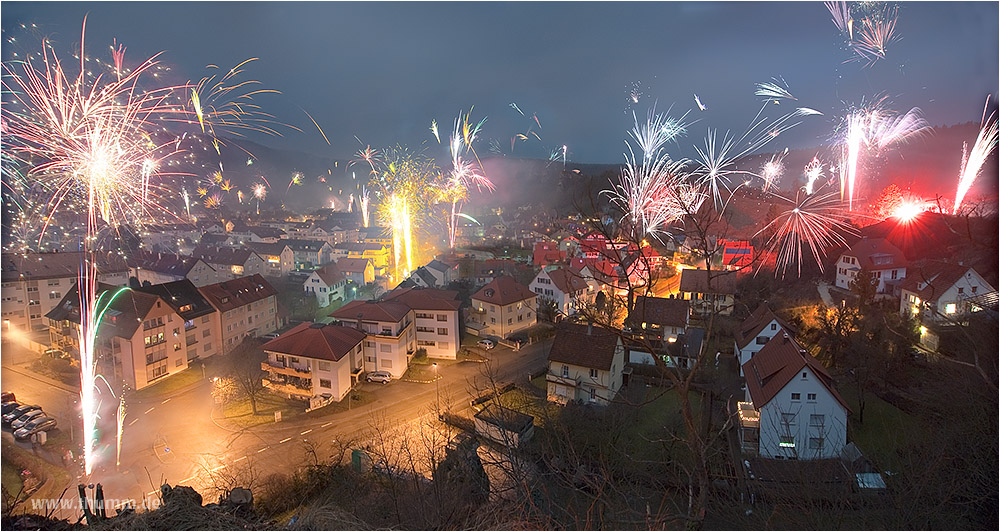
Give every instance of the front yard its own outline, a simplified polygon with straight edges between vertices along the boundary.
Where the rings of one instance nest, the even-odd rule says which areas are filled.
[[[848,442],[853,442],[880,470],[899,472],[901,465],[899,459],[900,453],[907,445],[909,438],[923,430],[915,417],[901,410],[870,392],[865,393],[864,424],[860,420],[859,395],[856,387],[847,382],[840,382],[837,389],[852,410],[848,422]]]

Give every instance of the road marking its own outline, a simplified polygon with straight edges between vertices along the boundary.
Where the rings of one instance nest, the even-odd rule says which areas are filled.
[[[165,400],[160,403],[162,404],[166,404],[169,400],[170,402],[171,398],[169,398],[165,399]]]
[[[292,439],[289,437],[284,439],[280,441],[279,440],[279,444],[285,443],[286,442]]]
[[[244,456],[242,457],[235,460],[234,459],[234,463],[240,462],[241,461],[247,458],[247,456]]]
[[[321,428],[324,428],[333,424],[332,420],[331,422],[327,422],[326,424],[321,425],[320,429]]]
[[[313,429],[308,429],[308,430],[301,432],[300,435],[305,435],[313,431]]]
[[[222,469],[226,468],[227,467],[225,464],[209,470],[210,473],[213,473]]]
[[[198,477],[196,475],[180,481],[179,484],[187,483],[188,482]]]
[[[130,426],[138,421],[138,419],[135,419],[131,421],[128,426]]]
[[[271,447],[268,446],[258,450],[257,453],[260,453],[265,451]]]
[[[155,407],[151,407],[151,408],[144,412],[144,414],[148,414],[150,412],[155,409]]]

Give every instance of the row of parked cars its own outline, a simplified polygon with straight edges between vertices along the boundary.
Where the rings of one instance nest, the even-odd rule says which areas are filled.
[[[35,434],[56,428],[57,422],[54,418],[47,415],[39,405],[20,404],[12,393],[3,392],[2,421],[5,426],[10,426],[16,439],[28,439]]]

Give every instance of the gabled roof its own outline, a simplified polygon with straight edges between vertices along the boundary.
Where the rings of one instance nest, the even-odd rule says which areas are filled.
[[[583,367],[610,370],[612,365],[616,349],[619,342],[619,336],[614,332],[601,327],[577,324],[562,324],[558,329],[548,356],[548,361],[570,364]]]
[[[371,264],[371,258],[353,257],[343,257],[336,261],[336,264],[340,271],[347,273],[363,273]]]
[[[260,255],[280,256],[286,247],[288,247],[287,243],[281,242],[280,241],[276,243],[258,242],[248,242],[244,243],[244,246]]]
[[[735,332],[735,339],[740,350],[745,347],[759,335],[772,320],[776,320],[785,333],[794,333],[795,331],[787,324],[776,316],[770,309],[766,303],[762,303],[741,325]]]
[[[681,299],[673,299],[654,297],[636,296],[633,310],[629,317],[629,321],[636,323],[645,322],[667,327],[683,327],[687,325],[690,312],[690,306],[688,301]]]
[[[865,270],[880,270],[905,267],[907,262],[901,250],[884,238],[870,238],[864,237],[842,254],[857,258],[859,267]]]
[[[348,303],[332,313],[328,316],[343,320],[353,320],[392,322],[400,322],[411,309],[405,304],[394,301],[368,301],[356,300]]]
[[[332,287],[337,283],[344,280],[345,278],[344,274],[338,268],[337,264],[332,263],[315,270],[314,270],[310,276],[314,274],[318,276],[328,287]]]
[[[278,242],[288,245],[293,251],[301,252],[306,251],[319,251],[324,246],[329,246],[328,242],[320,240],[294,239],[282,239]]]
[[[437,284],[437,280],[435,276],[425,267],[421,266],[414,270],[410,275],[409,279],[418,278],[423,282],[423,284],[429,287],[435,287]]]
[[[928,261],[919,267],[908,269],[906,277],[900,285],[901,290],[906,290],[917,295],[921,300],[931,302],[935,301],[957,282],[968,274],[970,270],[978,272],[973,267],[939,261]],[[986,283],[978,293],[986,293],[995,289]]]
[[[199,245],[192,251],[192,256],[203,259],[206,263],[232,266],[233,265],[244,266],[256,254],[253,250],[245,248],[213,247],[204,245]]]
[[[267,342],[261,347],[265,350],[292,356],[332,361],[336,362],[348,355],[359,345],[366,336],[364,332],[355,328],[329,324],[304,322],[274,339]]]
[[[280,229],[271,227],[260,226],[249,227],[248,232],[262,238],[279,238],[286,233]]]
[[[221,312],[225,312],[277,294],[276,290],[259,274],[254,275],[204,286],[198,290],[210,301],[215,308]]]
[[[536,297],[536,294],[532,292],[529,288],[517,282],[513,277],[504,275],[496,278],[478,291],[471,297],[473,299],[502,306],[514,303]]]
[[[230,235],[225,233],[204,233],[200,238],[199,242],[203,245],[215,245],[220,244],[226,242],[230,239]]]
[[[787,334],[783,333],[774,336],[759,352],[743,365],[743,371],[746,378],[746,385],[755,409],[759,410],[773,399],[775,395],[797,376],[802,369],[808,367],[821,383],[846,410],[850,411],[846,402],[836,390],[832,378],[820,362],[807,353]]]
[[[449,264],[436,259],[428,263],[425,267],[432,270],[438,271],[443,273],[455,268],[458,264]]]
[[[84,256],[83,252],[57,252],[55,253],[30,253],[26,254],[4,253],[0,262],[3,282],[11,282],[21,280],[67,278],[78,277]],[[96,256],[99,273],[102,274],[129,271],[126,261],[119,256],[99,252]]]
[[[142,269],[165,274],[174,275],[182,277],[186,277],[193,268],[200,262],[214,271],[214,269],[204,261],[199,258],[170,254],[156,253],[141,250],[131,254],[125,259],[130,267]]]
[[[708,291],[708,270],[700,269],[683,269],[681,273],[680,287],[678,288],[683,292],[701,293],[722,294],[735,294],[736,290],[737,273],[732,271],[725,271],[713,270],[711,278],[712,290]]]
[[[138,291],[158,296],[169,305],[185,320],[189,320],[215,312],[214,308],[191,281],[186,279],[155,285],[139,287]]]
[[[381,301],[393,301],[404,304],[413,310],[458,310],[462,302],[458,298],[458,291],[452,290],[444,290],[433,288],[401,288],[397,288],[383,295]]]
[[[548,276],[559,290],[565,294],[572,294],[581,290],[586,290],[588,286],[586,282],[579,271],[569,268],[559,268],[547,272]]]
[[[109,298],[120,290],[122,290],[111,302],[105,313],[98,332],[100,337],[105,337],[106,331],[110,331],[111,335],[131,339],[145,318],[160,299],[157,295],[109,285],[102,283],[98,283],[96,293],[99,297],[107,292],[104,298]],[[61,321],[66,320],[76,324],[80,324],[80,299],[76,284],[46,316],[52,320]]]

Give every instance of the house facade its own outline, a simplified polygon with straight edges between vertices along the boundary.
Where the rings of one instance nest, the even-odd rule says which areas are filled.
[[[311,272],[303,284],[304,291],[311,294],[316,298],[317,302],[320,307],[325,307],[337,299],[344,299],[347,280],[334,262]]]
[[[263,259],[264,263],[264,271],[260,273],[266,277],[277,278],[281,278],[287,275],[294,270],[295,263],[294,258],[294,253],[290,247],[286,244],[275,242],[249,242],[244,245]]]
[[[366,372],[379,371],[389,372],[393,378],[400,378],[408,367],[409,362],[416,350],[415,328],[412,310],[406,304],[390,301],[379,302],[355,300],[341,307],[329,315],[338,321],[340,325],[357,329],[366,334],[363,347],[364,358],[363,367]]]
[[[332,262],[333,248],[327,241],[318,240],[282,239],[278,243],[283,243],[289,246],[293,252],[294,271],[310,271]]]
[[[352,258],[344,257],[336,261],[337,267],[345,276],[347,280],[355,283],[360,286],[364,286],[375,281],[375,270],[371,260],[366,258]]]
[[[130,270],[130,276],[136,278],[140,284],[148,283],[153,285],[166,283],[188,278],[196,286],[200,287],[218,282],[228,277],[228,273],[220,275],[214,268],[201,259],[179,255],[140,251],[127,256],[126,261]]]
[[[494,335],[504,338],[536,324],[537,295],[525,286],[518,283],[511,276],[501,276],[484,286],[471,297],[472,308],[470,312],[468,326],[475,328],[480,335]]]
[[[237,248],[198,246],[192,253],[194,257],[199,258],[215,269],[220,278],[226,276],[232,279],[254,275],[263,275],[268,272],[265,260],[252,250],[247,248]]]
[[[735,304],[736,280],[737,273],[733,271],[711,271],[700,269],[682,269],[679,290],[682,295],[683,299],[691,301],[692,308],[697,314],[706,315],[715,312],[721,315],[731,315]],[[708,281],[711,274],[711,282]]]
[[[841,254],[837,262],[836,287],[848,290],[851,284],[861,270],[869,271],[874,275],[878,282],[876,290],[879,294],[887,293],[894,294],[898,292],[899,285],[906,276],[907,261],[902,252],[887,240],[883,238],[870,239],[866,237],[860,240],[849,249]]]
[[[981,305],[976,304],[977,299],[997,291],[974,268],[960,264],[952,264],[933,260],[914,268],[900,286],[901,295],[900,314],[917,316],[921,321],[934,322],[943,322],[955,319],[967,313],[981,310]]]
[[[548,357],[549,367],[546,376],[548,400],[562,404],[572,401],[578,401],[606,405],[614,399],[622,384],[622,375],[625,365],[623,344],[618,334],[602,328],[588,325],[564,324],[557,332]]]
[[[205,286],[199,288],[200,293],[212,304],[216,311],[218,328],[216,337],[220,339],[219,353],[226,354],[248,336],[257,336],[273,332],[278,329],[276,290],[259,274]]]
[[[831,377],[822,364],[800,347],[791,336],[783,333],[776,335],[742,367],[746,380],[746,401],[740,404],[741,442],[745,452],[755,452],[764,457],[779,459],[818,459],[838,457],[847,441],[848,406],[835,388]]]
[[[532,281],[529,287],[540,299],[548,300],[555,303],[559,316],[571,316],[577,313],[578,308],[584,308],[592,302],[594,293],[583,274],[579,271],[566,267],[550,269],[542,269]]]
[[[382,296],[381,301],[402,303],[411,309],[417,349],[424,348],[430,358],[456,359],[460,347],[462,323],[459,311],[461,304],[457,291],[428,288],[398,288]]]
[[[740,369],[740,376],[743,377],[743,365],[747,362],[769,342],[777,334],[793,334],[791,328],[782,320],[778,319],[766,304],[761,304],[743,323],[735,333],[735,348],[734,352],[737,356]]]
[[[220,352],[221,340],[217,335],[219,331],[217,323],[219,318],[214,308],[191,281],[186,279],[158,285],[144,286],[136,290],[157,296],[174,310],[183,322],[183,333],[185,337],[186,354],[188,363],[200,358],[205,358],[213,356]]]
[[[264,386],[279,394],[289,397],[309,401],[311,407],[315,408],[329,402],[342,400],[359,381],[363,370],[363,344],[366,334],[358,329],[329,324],[304,322],[261,346],[267,355],[260,368],[266,372],[263,382]]]

